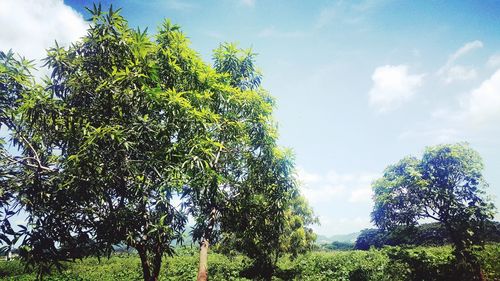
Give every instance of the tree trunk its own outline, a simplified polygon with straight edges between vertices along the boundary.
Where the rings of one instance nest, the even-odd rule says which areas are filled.
[[[209,243],[207,239],[203,239],[200,246],[199,268],[198,272],[197,281],[207,281],[208,279],[208,253]]]
[[[153,263],[153,272],[151,277],[151,281],[157,281],[160,273],[161,268],[162,254],[160,249],[157,249],[157,251],[155,254],[154,260]]]
[[[146,250],[141,247],[138,247],[137,250],[141,260],[141,265],[143,272],[143,277],[144,281],[151,281],[152,275],[151,277],[149,262],[148,262]]]
[[[452,240],[454,247],[454,255],[456,260],[455,262],[457,266],[457,273],[461,279],[466,280],[471,280],[483,281],[485,280],[482,268],[479,261],[472,251],[472,244],[465,241],[463,241],[467,238],[462,237],[459,232],[458,232],[448,225],[446,227]]]

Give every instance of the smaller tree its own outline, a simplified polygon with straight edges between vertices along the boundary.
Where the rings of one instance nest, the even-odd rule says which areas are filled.
[[[383,246],[386,242],[386,237],[385,232],[379,229],[365,229],[360,232],[360,233],[356,240],[354,248],[357,250],[369,250],[372,246],[376,248],[379,248]]]
[[[372,221],[381,228],[391,230],[401,225],[410,226],[417,225],[421,219],[433,219],[441,223],[446,229],[455,249],[455,255],[457,263],[471,268],[467,271],[475,273],[473,279],[479,276],[479,266],[471,251],[472,245],[483,243],[484,223],[494,216],[494,206],[485,196],[484,189],[488,186],[482,175],[483,165],[480,155],[466,143],[433,146],[426,149],[421,160],[414,157],[407,157],[390,166],[384,172],[384,176],[373,183],[375,205],[372,214]]]

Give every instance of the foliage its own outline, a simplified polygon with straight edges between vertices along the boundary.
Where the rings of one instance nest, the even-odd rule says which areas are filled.
[[[453,275],[446,275],[455,269],[454,257],[452,248],[448,246],[442,247],[419,247],[413,248],[387,247],[380,250],[333,252],[314,252],[299,256],[295,259],[290,259],[286,256],[280,259],[273,280],[378,280],[411,281],[416,276],[425,276],[426,280],[453,280]],[[103,259],[99,262],[96,258],[86,258],[81,261],[68,264],[64,271],[46,276],[46,280],[101,280],[106,281],[117,280],[135,280],[139,279],[140,260],[138,255],[112,255],[110,259]],[[165,259],[162,271],[170,273],[161,275],[160,280],[195,280],[196,276],[197,257],[195,248],[184,248],[178,251],[177,255]],[[229,258],[221,254],[213,253],[209,256],[211,280],[255,280],[255,277],[249,279],[241,276],[249,264],[248,258],[240,255]],[[500,276],[500,244],[486,244],[483,249],[474,249],[483,267],[485,280],[498,280]],[[24,266],[18,261],[0,262],[0,280],[33,280],[35,275],[29,272],[24,272]]]
[[[391,231],[385,231],[381,229],[366,229],[362,230],[355,243],[355,249],[362,250],[367,250],[372,246],[380,248],[386,245],[394,246],[403,245],[426,246],[438,246],[452,243],[446,230],[441,223],[425,223],[411,228],[407,228],[403,226],[399,226]],[[495,221],[487,221],[485,224],[483,239],[486,242],[500,242],[500,223]]]
[[[355,245],[353,244],[355,243],[347,242],[334,241],[329,244],[326,243],[319,246],[321,250],[340,251],[346,251],[353,250]]]
[[[218,73],[223,73],[227,75],[228,83],[243,90],[252,89],[256,89],[261,85],[262,75],[259,70],[255,67],[254,63],[256,55],[251,49],[245,50],[238,48],[237,44],[231,43],[221,44],[218,48],[214,50],[214,67]]]
[[[237,196],[229,197],[228,203],[225,209],[229,216],[222,216],[220,226],[224,236],[225,249],[239,251],[247,255],[254,260],[255,271],[265,276],[271,275],[277,259],[284,251],[296,255],[311,248],[315,237],[311,230],[307,226],[316,222],[311,210],[304,198],[299,196],[297,183],[294,178],[293,159],[290,151],[281,149],[276,143],[277,139],[276,127],[271,117],[273,101],[266,91],[260,87],[261,75],[254,65],[255,54],[250,50],[239,49],[235,44],[222,44],[214,52],[214,66],[217,72],[223,75],[231,85],[239,88],[245,95],[256,94],[265,102],[258,108],[267,109],[259,111],[252,107],[252,114],[248,114],[244,119],[250,119],[244,124],[247,135],[246,144],[236,146],[232,151],[232,159],[228,159],[223,163],[244,163],[243,169],[236,169],[230,166],[224,173],[225,177]]]
[[[367,250],[371,248],[372,246],[376,248],[380,248],[384,245],[386,244],[386,239],[384,231],[383,231],[379,229],[365,229],[360,232],[360,233],[356,240],[355,247],[355,249],[360,250]]]
[[[420,219],[429,218],[440,222],[446,230],[455,247],[456,260],[465,267],[477,263],[471,253],[470,249],[472,245],[484,243],[484,227],[486,221],[493,218],[494,212],[494,207],[484,195],[485,182],[482,175],[483,165],[480,155],[465,143],[459,143],[450,145],[440,145],[426,148],[422,158],[407,157],[386,169],[383,177],[373,184],[375,203],[372,218],[376,225],[384,229],[394,229],[397,225],[412,226],[417,224]],[[479,275],[479,270],[476,266],[475,272]]]
[[[388,262],[385,256],[379,252],[375,251],[366,252],[356,251],[351,251],[347,252],[315,252],[300,256],[296,260],[282,266],[284,269],[288,269],[293,274],[287,273],[292,275],[282,279],[289,280],[351,280],[351,276],[353,280],[391,280],[389,279],[384,279],[384,274],[383,269]]]
[[[215,68],[206,65],[189,46],[189,41],[177,26],[165,20],[153,41],[145,31],[130,29],[118,10],[103,11],[100,5],[94,5],[90,11],[91,23],[86,36],[66,49],[57,45],[47,51],[46,65],[53,73],[41,83],[36,83],[29,71],[30,62],[14,59],[12,53],[1,53],[0,83],[1,97],[0,122],[11,131],[11,143],[19,149],[21,156],[10,155],[2,146],[0,189],[0,207],[5,206],[0,239],[10,248],[18,238],[23,237],[20,254],[28,264],[39,267],[39,278],[55,265],[62,270],[61,261],[72,260],[92,255],[110,255],[117,243],[135,249],[140,257],[144,280],[157,280],[163,255],[174,255],[172,241],[181,242],[188,216],[194,217],[193,241],[216,243],[223,232],[242,240],[240,249],[262,265],[268,266],[285,251],[297,254],[310,248],[315,236],[307,226],[315,221],[307,204],[299,195],[293,174],[293,159],[290,152],[282,149],[276,144],[277,130],[272,118],[273,100],[260,86],[262,76],[254,66],[254,52],[241,50],[230,44],[224,44],[214,52]],[[9,217],[21,210],[28,214],[28,225],[16,234],[10,225]],[[176,204],[176,197],[181,197],[181,205]]]

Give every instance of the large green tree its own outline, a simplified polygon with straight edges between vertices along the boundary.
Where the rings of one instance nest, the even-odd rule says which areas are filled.
[[[210,182],[214,177],[214,166],[223,145],[216,136],[237,127],[230,114],[217,107],[233,108],[248,103],[243,95],[234,95],[238,90],[225,82],[223,78],[200,60],[197,54],[188,47],[188,41],[178,28],[167,21],[160,27],[155,42],[143,31],[129,29],[124,19],[113,8],[104,13],[99,5],[91,10],[91,24],[87,34],[82,40],[67,48],[56,46],[49,50],[46,64],[52,72],[50,78],[38,85],[21,62],[13,63],[12,55],[3,55],[2,70],[2,94],[8,104],[13,99],[16,103],[10,110],[7,105],[1,108],[9,112],[10,119],[1,123],[11,130],[13,143],[17,145],[22,156],[5,155],[1,161],[16,164],[22,175],[16,184],[2,191],[10,206],[15,206],[27,212],[29,228],[24,230],[25,238],[22,244],[22,255],[29,262],[41,264],[41,273],[53,263],[64,259],[80,257],[89,254],[109,254],[114,244],[122,243],[137,250],[141,260],[144,280],[157,280],[163,254],[173,254],[172,241],[181,239],[189,209],[174,205],[173,196],[185,193],[188,185],[190,198],[203,193],[204,187],[199,182]],[[6,211],[8,217],[13,211]]]
[[[194,240],[200,242],[200,279],[205,280],[208,274],[206,260],[209,244],[218,241],[221,232],[235,233],[248,239],[262,250],[244,252],[253,258],[267,260],[284,235],[287,218],[300,216],[308,208],[303,201],[292,208],[298,194],[294,179],[292,158],[276,145],[276,128],[272,119],[273,99],[259,86],[261,77],[253,65],[254,54],[248,51],[242,57],[236,48],[215,52],[215,68],[205,64],[189,46],[189,42],[178,26],[166,21],[161,25],[154,40],[144,31],[130,29],[122,16],[111,8],[105,12],[95,5],[90,11],[91,23],[86,36],[66,49],[57,45],[47,51],[46,66],[52,71],[50,76],[39,84],[31,74],[29,61],[15,59],[12,53],[0,53],[0,121],[11,133],[10,141],[19,151],[12,153],[2,147],[0,188],[0,205],[4,207],[0,240],[10,248],[22,236],[21,256],[30,264],[38,265],[40,276],[59,261],[97,254],[110,254],[115,244],[122,244],[136,249],[140,257],[144,280],[158,280],[163,254],[173,254],[172,241],[181,241],[188,216],[194,217],[196,223],[192,232]],[[10,224],[9,217],[22,210],[28,215],[28,225],[16,233]],[[294,218],[290,231],[300,232],[299,228],[310,222]],[[176,197],[182,198],[179,206]]]
[[[495,208],[485,195],[484,189],[487,185],[482,175],[483,165],[480,155],[464,142],[450,145],[440,145],[426,148],[422,158],[406,157],[397,163],[386,168],[384,176],[373,183],[375,204],[372,214],[372,219],[375,224],[383,229],[394,229],[397,225],[413,226],[423,219],[433,219],[441,223],[446,230],[455,248],[457,263],[471,264],[475,262],[470,250],[472,245],[481,244],[485,221],[493,218]]]

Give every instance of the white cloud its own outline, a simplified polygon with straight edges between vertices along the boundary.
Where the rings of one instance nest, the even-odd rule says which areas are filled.
[[[494,54],[489,58],[487,62],[487,66],[492,68],[496,68],[500,66],[500,54]]]
[[[299,167],[297,170],[297,174],[299,181],[303,184],[307,185],[316,183],[321,181],[322,179],[321,175],[315,173],[309,172]]]
[[[454,81],[458,81],[462,80],[462,81],[475,79],[477,77],[477,73],[476,68],[459,65],[455,65],[457,66],[453,66],[449,67],[443,76],[445,83],[449,84],[450,83]]]
[[[455,128],[451,127],[452,128],[438,128],[418,130],[419,129],[412,129],[405,131],[398,136],[398,140],[406,140],[425,139],[426,143],[430,145],[433,144],[439,144],[446,143],[455,142],[463,140],[461,135],[459,131]],[[433,114],[433,118],[448,118],[449,115],[441,115],[441,112],[437,113],[438,114]]]
[[[360,203],[371,202],[371,182],[377,178],[377,174],[365,172],[349,173],[342,173],[332,170],[323,175],[306,171],[302,168],[298,168],[297,175],[302,188],[302,194],[307,198],[310,203],[315,204],[327,202],[331,202],[334,200],[347,200],[352,203]]]
[[[452,63],[459,58],[476,49],[482,48],[483,47],[483,43],[481,41],[477,40],[471,42],[469,42],[465,44],[449,57],[448,62],[450,64]]]
[[[359,188],[352,191],[349,198],[349,202],[355,203],[364,202],[371,202],[373,193],[371,187],[366,187],[362,188]]]
[[[259,32],[258,35],[259,37],[270,38],[299,38],[305,36],[305,33],[304,33],[300,31],[282,31],[278,30],[273,26],[264,29]]]
[[[467,80],[471,80],[476,78],[477,74],[476,70],[472,67],[465,66],[461,65],[455,65],[455,62],[460,58],[464,56],[474,50],[479,49],[483,47],[483,43],[478,40],[474,40],[476,41],[469,42],[465,44],[452,54],[449,57],[446,63],[438,70],[436,74],[442,77],[445,83],[449,84],[454,81]]]
[[[500,69],[499,69],[472,90],[461,95],[458,99],[458,103],[447,108],[440,108],[433,111],[431,115],[431,121],[426,123],[427,125],[419,129],[413,129],[406,131],[399,135],[399,140],[422,138],[432,144],[459,141],[465,139],[469,141],[483,141],[491,139],[492,132],[498,130],[498,122],[500,122]]]
[[[51,0],[40,1],[34,0],[2,0],[0,4],[0,46],[0,50],[6,51],[10,49],[29,59],[41,59],[45,57],[46,53],[46,49],[54,45],[55,39],[61,45],[65,46],[85,35],[88,25],[79,13],[63,3],[63,1]]]
[[[488,79],[482,82],[480,86],[472,91],[471,93],[462,99],[461,104],[464,110],[464,120],[467,120],[475,126],[480,125],[492,120],[497,120],[500,116],[500,68]]]
[[[333,218],[330,216],[319,216],[320,225],[314,225],[313,228],[316,232],[328,235],[345,234],[350,233],[357,232],[363,229],[369,228],[373,228],[374,226],[370,221],[369,214],[363,217],[359,216],[349,217],[345,216],[337,218]],[[339,231],[339,226],[341,226],[342,231]]]
[[[422,85],[425,74],[408,74],[408,67],[405,65],[384,65],[376,68],[372,76],[373,85],[369,93],[370,104],[381,112],[384,112],[392,110],[396,108],[405,102],[411,99],[417,89]]]

